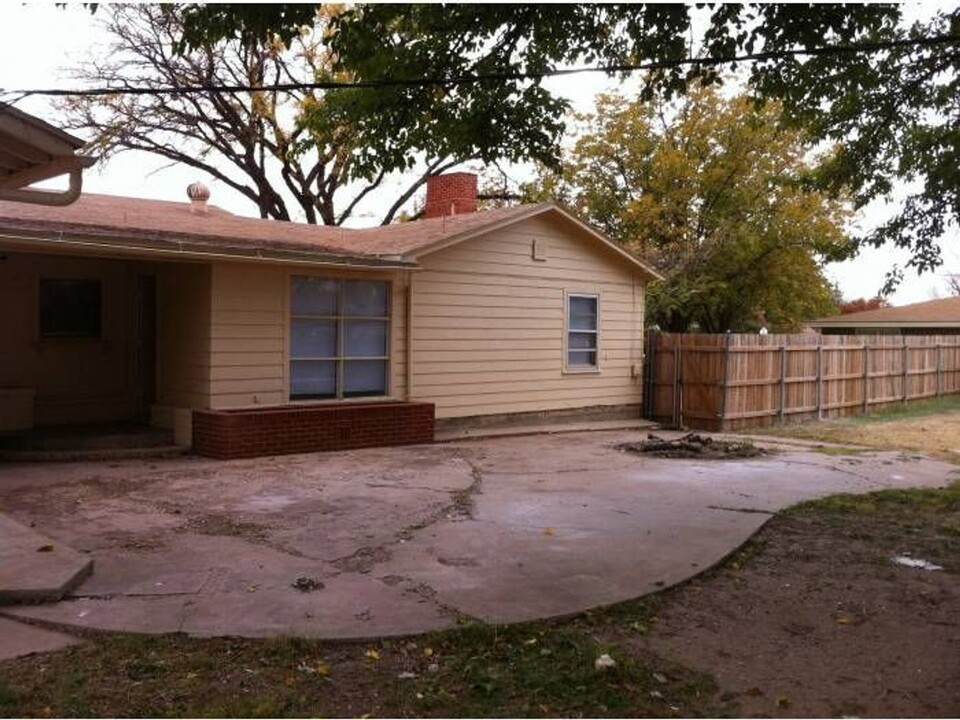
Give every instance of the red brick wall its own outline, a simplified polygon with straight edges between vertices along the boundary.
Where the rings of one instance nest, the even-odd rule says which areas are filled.
[[[199,410],[193,412],[193,448],[198,454],[219,459],[245,458],[262,456],[432,442],[434,437],[434,404],[411,402],[384,402],[380,403],[350,403],[307,406],[289,406],[258,409],[217,411]]]
[[[459,172],[428,177],[427,183],[427,191],[423,217],[430,218],[476,212],[477,208],[477,175],[470,173]]]

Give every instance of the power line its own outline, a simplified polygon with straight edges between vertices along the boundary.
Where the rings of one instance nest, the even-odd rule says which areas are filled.
[[[30,96],[61,97],[66,96],[145,95],[166,95],[177,96],[215,92],[231,93],[242,92],[278,92],[307,90],[371,89],[397,87],[455,86],[508,80],[533,80],[587,73],[600,73],[613,74],[684,67],[712,67],[742,62],[773,60],[793,57],[872,53],[908,47],[929,47],[960,42],[960,35],[949,34],[915,38],[846,45],[837,45],[808,48],[768,51],[723,57],[688,58],[642,63],[624,63],[601,66],[587,66],[531,72],[519,71],[473,74],[445,77],[411,78],[389,78],[343,82],[332,81],[305,83],[298,82],[258,85],[187,85],[164,88],[148,87],[99,87],[79,89],[67,89],[59,88],[14,90],[0,89],[0,95],[19,95],[15,102]]]

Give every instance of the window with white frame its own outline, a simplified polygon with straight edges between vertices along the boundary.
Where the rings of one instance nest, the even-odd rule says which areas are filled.
[[[290,399],[326,399],[386,395],[388,387],[389,343],[389,283],[385,281],[336,279],[307,276],[293,276],[291,284],[290,356]]]
[[[598,295],[568,294],[567,301],[566,364],[570,370],[585,370],[598,368],[599,329],[598,316]]]

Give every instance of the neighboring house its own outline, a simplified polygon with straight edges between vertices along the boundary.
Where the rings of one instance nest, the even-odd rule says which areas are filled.
[[[49,205],[66,205],[76,200],[80,195],[82,184],[82,170],[93,165],[95,158],[75,154],[85,143],[35,117],[0,102],[0,200]],[[56,191],[37,189],[28,186],[62,175],[69,175],[69,188],[64,191]]]
[[[824,318],[808,323],[809,326],[823,334],[844,334],[943,335],[960,334],[960,296],[927,301],[903,306],[882,308]]]
[[[210,193],[200,184],[190,187],[191,204],[90,195],[63,209],[0,202],[0,321],[5,346],[0,361],[0,385],[32,393],[32,423],[38,426],[149,417],[156,426],[173,429],[180,445],[198,441],[209,454],[224,456],[306,449],[319,429],[334,434],[330,412],[340,412],[339,446],[379,444],[378,427],[407,423],[406,402],[432,403],[440,420],[601,408],[640,415],[644,288],[657,273],[560,207],[544,204],[476,212],[476,176],[458,172],[430,179],[424,220],[367,229],[344,229],[238,217],[205,203]],[[0,421],[18,410],[0,406]],[[206,447],[213,442],[234,444],[227,450]],[[320,445],[338,446],[332,435]],[[415,433],[392,440],[416,441]]]

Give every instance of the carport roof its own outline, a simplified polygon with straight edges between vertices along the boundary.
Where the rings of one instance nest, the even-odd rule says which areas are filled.
[[[61,204],[74,201],[80,192],[80,172],[94,163],[94,158],[76,154],[83,145],[83,141],[29,114],[0,102],[0,198],[30,203]],[[71,175],[71,189],[65,193],[53,191],[26,189],[32,184],[64,174]]]

